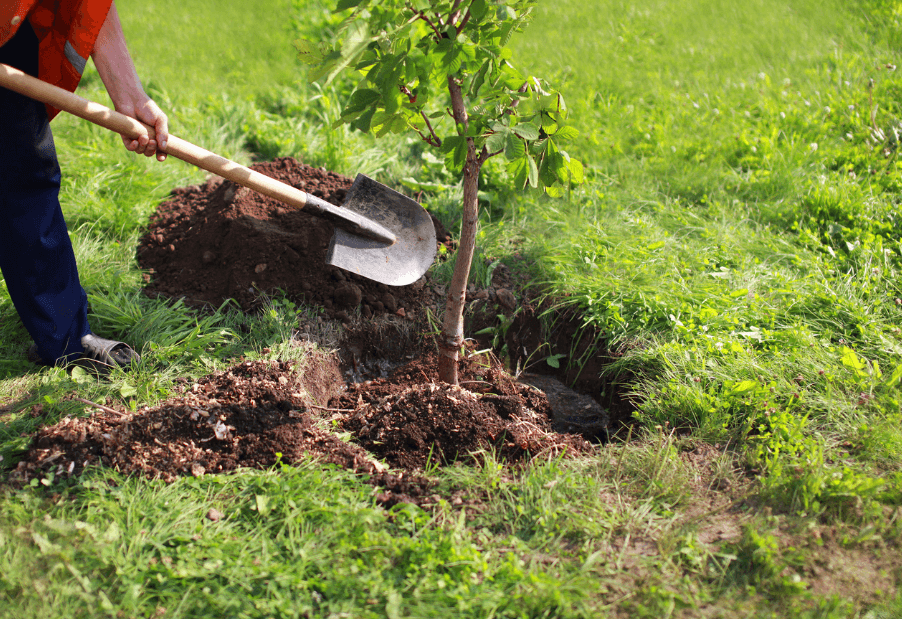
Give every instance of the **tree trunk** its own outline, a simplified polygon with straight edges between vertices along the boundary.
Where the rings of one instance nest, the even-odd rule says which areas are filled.
[[[472,261],[474,254],[478,215],[478,179],[483,159],[477,154],[475,144],[472,138],[468,136],[466,160],[463,171],[463,214],[459,244],[454,271],[447,295],[442,331],[439,340],[439,358],[438,367],[439,377],[444,383],[458,385],[458,358],[464,340],[463,327],[463,315],[466,299],[466,290]],[[460,133],[465,136],[468,128],[468,117],[460,85],[454,77],[448,77],[448,83],[452,106],[452,113]]]
[[[452,278],[447,295],[441,335],[439,341],[439,360],[438,369],[440,381],[454,385],[458,385],[458,363],[459,353],[464,341],[463,324],[463,316],[466,300],[466,291],[472,260],[474,255],[478,216],[478,202],[477,198],[480,163],[477,157],[474,146],[470,143],[463,172],[463,215],[458,249]]]

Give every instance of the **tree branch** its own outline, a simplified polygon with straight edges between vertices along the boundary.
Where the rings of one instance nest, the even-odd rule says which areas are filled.
[[[438,29],[425,12],[417,10],[408,4],[407,7],[418,19],[424,20],[433,31],[438,39],[440,39],[443,37],[443,33]]]
[[[421,114],[431,135],[432,140],[424,138],[426,142],[437,147],[441,147],[442,142],[439,136],[435,132],[431,123],[429,119],[425,113],[421,111]]]
[[[72,399],[83,403],[98,409],[109,414],[115,415],[121,418],[129,416],[128,414],[120,412],[116,410],[111,408],[91,401],[77,396],[72,396]]]
[[[499,150],[491,153],[484,147],[482,152],[480,154],[480,163],[483,163],[489,159],[503,153],[504,149]]]
[[[440,147],[441,145],[441,140],[434,130],[434,129],[428,117],[423,110],[420,113],[429,131],[429,137],[415,127],[412,128],[419,134],[422,140],[433,146]],[[406,85],[400,85],[399,89],[408,99],[411,104],[416,103],[417,97]]]
[[[456,28],[457,33],[460,34],[465,27],[471,16],[470,9],[468,8],[464,16],[464,17],[460,23]]]
[[[448,26],[454,25],[456,21],[460,14],[459,8],[462,0],[455,0],[450,13],[447,21],[445,25]],[[458,28],[457,33],[461,32]]]
[[[453,117],[456,123],[462,125],[464,130],[465,135],[469,127],[469,121],[468,116],[464,102],[461,88],[459,82],[452,76],[448,76],[449,91],[451,96],[452,110]]]

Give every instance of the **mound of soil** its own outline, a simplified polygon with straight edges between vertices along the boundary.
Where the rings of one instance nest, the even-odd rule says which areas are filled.
[[[181,476],[225,473],[241,467],[268,468],[280,461],[291,465],[310,455],[360,474],[381,490],[376,501],[389,506],[401,501],[429,504],[431,485],[420,473],[429,461],[442,465],[479,456],[480,451],[493,450],[508,462],[524,461],[537,455],[586,452],[592,446],[577,436],[552,433],[547,401],[541,391],[514,383],[500,367],[465,359],[461,367],[468,382],[478,387],[476,392],[423,379],[424,366],[420,360],[399,368],[388,378],[355,385],[342,394],[337,393],[342,385],[335,357],[321,355],[300,367],[290,362],[245,362],[184,387],[180,396],[153,407],[142,408],[133,413],[105,407],[87,417],[68,417],[39,431],[30,449],[10,478],[21,483],[53,474],[56,479],[80,475],[89,466],[100,465],[128,474],[172,481]],[[352,442],[343,441],[329,429],[335,423],[352,434]],[[327,406],[315,403],[330,400]]]
[[[543,391],[516,381],[491,356],[479,356],[462,359],[459,367],[461,387],[439,382],[436,374],[437,361],[433,353],[418,358],[394,371],[387,377],[350,385],[347,391],[336,398],[334,404],[351,412],[340,422],[343,428],[352,432],[358,443],[387,462],[391,467],[418,471],[429,463],[441,465],[478,458],[481,451],[491,451],[508,463],[548,455],[586,453],[592,449],[591,444],[578,435],[556,433],[553,429],[553,412]]]
[[[150,293],[184,298],[190,304],[219,306],[227,299],[234,299],[246,312],[258,308],[262,295],[271,295],[280,291],[293,300],[324,306],[329,317],[344,320],[358,309],[364,318],[387,313],[406,314],[425,303],[424,280],[402,287],[389,287],[325,264],[325,257],[334,229],[331,223],[215,176],[205,184],[173,190],[169,199],[158,207],[137,250],[138,263],[148,271],[146,290]],[[343,203],[353,179],[300,163],[291,157],[250,166],[255,170],[339,206]],[[450,237],[438,221],[434,220],[438,241],[450,243]]]

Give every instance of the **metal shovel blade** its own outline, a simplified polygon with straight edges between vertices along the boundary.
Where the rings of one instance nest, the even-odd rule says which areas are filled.
[[[395,243],[385,243],[350,233],[336,226],[326,258],[326,263],[387,285],[400,286],[416,282],[428,269],[434,260],[436,252],[436,238],[434,226],[430,216],[417,202],[362,174],[358,174],[342,207],[378,224],[395,234]]]

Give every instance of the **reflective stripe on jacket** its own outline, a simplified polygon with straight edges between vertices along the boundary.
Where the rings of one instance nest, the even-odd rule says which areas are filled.
[[[13,0],[0,7],[0,46],[15,34],[26,16],[39,39],[39,79],[71,91],[76,89],[113,0]],[[51,119],[57,114],[58,110],[48,106],[48,113]]]

